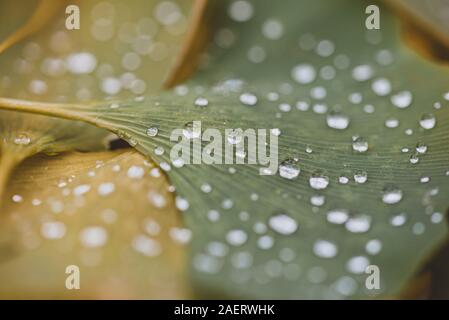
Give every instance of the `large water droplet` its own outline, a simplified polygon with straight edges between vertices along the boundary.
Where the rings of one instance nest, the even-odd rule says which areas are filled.
[[[356,183],[362,184],[366,182],[368,177],[366,171],[357,171],[354,175],[354,179]]]
[[[285,235],[289,235],[297,231],[298,227],[298,224],[294,219],[287,215],[283,214],[277,214],[271,217],[270,216],[268,223],[271,229],[281,234]]]
[[[374,80],[372,84],[372,89],[376,94],[380,96],[384,96],[388,95],[391,91],[391,84],[389,80],[385,78],[381,78]]]
[[[314,67],[312,65],[308,64],[299,64],[292,69],[291,75],[294,80],[301,84],[306,84],[310,83],[314,81],[316,77],[316,71]]]
[[[412,95],[410,91],[402,91],[392,96],[391,99],[392,104],[399,108],[404,108],[409,107],[412,101]]]
[[[436,119],[434,115],[429,113],[426,113],[421,116],[419,123],[421,127],[427,130],[434,128],[436,124]]]
[[[401,190],[396,187],[392,186],[389,186],[384,189],[383,197],[382,195],[382,201],[387,204],[394,204],[399,202],[400,201],[401,201],[403,195],[402,190]]]
[[[300,173],[300,169],[298,166],[298,160],[296,159],[287,159],[282,162],[281,163],[279,167],[279,173],[281,177],[288,179],[292,179],[296,178],[299,174]]]
[[[325,240],[317,240],[314,245],[313,250],[313,251],[318,257],[325,258],[332,258],[336,256],[338,252],[338,250],[337,246],[333,243],[329,241]]]
[[[226,236],[226,239],[230,245],[236,246],[240,246],[244,244],[247,240],[248,237],[246,232],[242,230],[238,229],[233,229],[228,232]]]
[[[343,224],[348,220],[349,216],[348,212],[346,210],[342,209],[335,209],[327,212],[327,221],[334,224]]]
[[[201,134],[201,130],[199,127],[195,126],[194,125],[193,121],[186,123],[183,130],[183,134],[185,138],[190,139],[195,139],[200,138]]]
[[[157,136],[158,132],[158,128],[156,127],[151,127],[147,129],[146,134],[151,137],[153,137]]]
[[[326,189],[329,183],[329,178],[326,176],[316,173],[309,178],[309,184],[312,188],[317,190]]]
[[[239,144],[242,140],[242,134],[241,130],[233,130],[229,132],[227,136],[227,140],[229,144],[234,145]]]
[[[328,114],[326,119],[327,123],[327,125],[331,128],[342,130],[347,128],[349,124],[350,121],[348,117],[340,113],[332,113]]]
[[[371,217],[367,215],[357,215],[359,216],[354,216],[349,219],[346,223],[345,226],[347,230],[353,233],[362,233],[366,232],[370,229],[371,223]]]
[[[243,105],[253,106],[257,104],[258,100],[257,96],[251,93],[242,93],[239,98],[241,103],[245,104]]]
[[[354,151],[362,153],[367,151],[369,146],[368,143],[363,137],[358,136],[353,138],[352,147]]]
[[[373,76],[374,72],[372,67],[368,65],[358,65],[360,66],[356,66],[352,71],[352,77],[357,81],[364,81],[368,80]]]

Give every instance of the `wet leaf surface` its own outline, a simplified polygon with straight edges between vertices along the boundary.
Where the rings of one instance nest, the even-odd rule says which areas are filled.
[[[292,1],[273,3],[269,1],[253,1],[241,7],[241,2],[232,2],[227,11],[230,17],[215,35],[215,46],[210,49],[206,65],[190,82],[158,96],[87,105],[70,106],[45,104],[24,105],[20,102],[0,99],[1,107],[87,121],[112,131],[127,141],[140,152],[153,158],[167,173],[177,192],[176,203],[193,235],[189,260],[196,290],[205,296],[260,298],[362,298],[398,296],[408,282],[448,235],[443,216],[447,207],[449,146],[446,141],[448,135],[447,86],[449,75],[447,69],[422,59],[404,45],[399,37],[397,21],[382,6],[382,31],[368,31],[362,28],[366,3],[350,1]],[[184,129],[184,136],[197,135],[189,129],[192,121],[202,121],[202,129],[217,128],[223,135],[226,128],[267,129],[279,139],[279,174],[264,176],[259,174],[260,165],[188,165],[170,158],[170,150],[175,144],[168,139],[174,129]],[[373,292],[365,288],[365,267],[371,264],[379,266],[381,274],[381,289]],[[235,137],[222,135],[222,143],[234,141]]]

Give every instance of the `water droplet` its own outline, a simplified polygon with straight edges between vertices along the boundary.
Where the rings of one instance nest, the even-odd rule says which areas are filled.
[[[281,103],[279,106],[279,110],[283,112],[290,112],[291,110],[291,105],[287,103]]]
[[[234,145],[241,143],[243,138],[241,130],[237,129],[234,129],[229,132],[227,136],[227,140],[229,144]]]
[[[296,178],[299,174],[300,173],[300,169],[298,166],[298,160],[296,159],[287,159],[282,162],[281,163],[279,167],[279,173],[281,177],[288,179],[292,179]]]
[[[276,136],[280,136],[281,132],[282,131],[278,128],[272,128],[274,129],[270,129],[272,130],[270,131],[272,135]]]
[[[373,76],[374,72],[373,68],[371,66],[367,65],[358,65],[360,66],[356,66],[352,71],[352,77],[357,81],[364,81],[368,80]]]
[[[280,39],[282,37],[284,30],[283,24],[278,20],[274,19],[270,19],[265,22],[264,23],[262,27],[262,33],[267,39],[274,40]]]
[[[296,108],[301,111],[307,111],[310,107],[309,103],[308,103],[304,101],[297,101],[296,104]]]
[[[424,129],[429,130],[435,127],[436,123],[436,119],[434,115],[429,113],[427,113],[422,115],[419,122],[420,126]]]
[[[16,203],[19,203],[23,201],[23,197],[20,195],[16,194],[12,196],[12,201]]]
[[[114,192],[115,188],[115,187],[114,183],[108,182],[106,183],[101,183],[98,187],[98,194],[102,196],[105,196],[110,194]]]
[[[53,240],[57,239],[61,239],[65,235],[66,231],[66,227],[64,223],[60,222],[53,221],[51,222],[46,222],[42,224],[41,229],[41,233],[44,238]]]
[[[399,126],[399,120],[395,118],[390,118],[385,121],[385,126],[388,128],[395,128]]]
[[[348,220],[349,216],[348,212],[346,210],[342,209],[335,209],[327,212],[327,221],[334,224],[343,224]]]
[[[373,240],[368,241],[365,247],[366,252],[371,255],[375,255],[379,253],[380,252],[382,248],[382,244],[380,240],[376,239],[371,239]]]
[[[96,67],[97,61],[94,55],[90,53],[86,52],[81,52],[75,53],[69,55],[66,60],[66,66],[69,71],[74,74],[87,74],[93,72]]]
[[[315,50],[318,55],[322,57],[328,57],[332,55],[335,49],[335,46],[331,41],[327,40],[321,40],[317,45]]]
[[[206,183],[202,184],[200,188],[202,192],[206,193],[210,193],[212,190],[212,188],[210,184]]]
[[[391,216],[390,223],[393,227],[394,226],[398,227],[404,225],[407,219],[405,213],[401,213],[392,217]]]
[[[160,254],[162,250],[161,246],[158,241],[154,240],[150,238],[145,235],[142,234],[137,236],[133,239],[132,246],[136,251],[146,256],[150,256],[150,257],[159,255]]]
[[[132,179],[139,179],[143,178],[143,177],[145,173],[145,169],[140,166],[131,166],[128,170],[127,172],[127,176]]]
[[[267,250],[273,247],[274,243],[274,238],[268,235],[264,235],[258,239],[257,244],[260,249]]]
[[[345,224],[345,228],[349,231],[353,233],[362,233],[366,232],[370,229],[371,225],[371,217],[367,215],[358,215],[350,218]]]
[[[341,184],[347,184],[349,182],[349,178],[343,175],[339,177],[338,182]]]
[[[166,203],[166,198],[161,194],[157,192],[153,191],[149,191],[147,195],[147,197],[150,203],[157,208],[161,208],[165,207]]]
[[[317,100],[321,100],[325,98],[327,94],[327,92],[325,88],[321,86],[316,86],[318,87],[315,87],[310,90],[310,94],[312,98]]]
[[[306,84],[310,83],[314,81],[316,77],[316,71],[314,67],[312,65],[308,64],[299,64],[292,69],[291,75],[294,80],[301,84]]]
[[[366,182],[368,177],[366,171],[359,171],[354,174],[354,179],[356,183],[362,184]]]
[[[233,229],[228,232],[226,236],[226,239],[229,244],[235,246],[240,246],[244,244],[247,240],[248,237],[245,231],[237,229]]]
[[[31,141],[31,138],[27,135],[23,133],[21,134],[19,134],[16,138],[15,136],[14,141],[13,139],[14,144],[19,145],[29,145]]]
[[[364,273],[366,268],[369,264],[369,260],[367,257],[363,256],[356,256],[354,257],[353,257],[347,262],[346,267],[349,272],[356,274],[360,274]]]
[[[229,8],[228,12],[230,17],[234,20],[240,22],[244,22],[250,20],[253,15],[254,10],[252,5],[249,1],[237,0],[239,1],[234,1],[229,7]]]
[[[318,257],[325,258],[332,258],[336,256],[338,252],[338,250],[337,246],[333,243],[329,241],[325,240],[317,240],[314,245],[313,250],[313,251]]]
[[[391,91],[391,84],[389,80],[385,78],[380,78],[375,80],[374,80],[372,84],[372,89],[375,93],[376,94],[380,96],[384,96],[388,95]]]
[[[419,162],[419,158],[417,154],[412,154],[410,157],[409,161],[411,162],[409,163],[416,164]]]
[[[425,154],[426,153],[428,148],[426,144],[422,143],[418,143],[416,147],[416,151],[421,154]]]
[[[175,241],[181,244],[186,244],[191,240],[192,236],[192,231],[186,228],[180,228],[174,227],[170,229],[169,233],[171,238]]]
[[[107,231],[102,227],[98,226],[91,226],[84,228],[80,233],[80,240],[83,246],[91,248],[95,248],[99,247],[104,246],[107,241],[108,237]]]
[[[369,146],[368,143],[363,137],[358,136],[353,138],[352,147],[352,148],[354,151],[362,153],[367,151]]]
[[[202,97],[197,97],[199,98],[196,98],[194,102],[195,106],[201,107],[205,107],[208,106],[209,102],[206,98]]]
[[[181,211],[187,211],[190,205],[187,199],[183,198],[184,197],[177,196],[175,199],[175,203],[177,208]]]
[[[80,196],[90,191],[91,187],[91,186],[86,184],[82,184],[74,188],[73,193],[76,196]]]
[[[298,227],[298,224],[294,219],[287,215],[283,214],[277,214],[271,217],[270,216],[268,223],[272,230],[279,233],[284,235],[288,235],[292,234],[297,231]]]
[[[183,132],[183,134],[186,139],[196,139],[201,137],[201,128],[197,126],[195,126],[193,121],[186,123],[182,132]]]
[[[251,93],[245,92],[247,93],[242,93],[239,98],[241,103],[248,106],[253,106],[257,104],[258,100],[257,96]]]
[[[312,195],[310,198],[310,203],[314,206],[320,206],[324,205],[325,201],[325,196],[323,195]]]
[[[319,190],[326,189],[329,183],[329,178],[326,176],[316,173],[309,178],[309,185],[314,189]]]
[[[406,108],[411,105],[412,99],[412,95],[410,91],[402,91],[392,96],[391,99],[392,104],[399,108]]]
[[[153,137],[157,136],[158,132],[159,131],[157,127],[152,127],[148,128],[146,132],[147,136],[152,137]]]
[[[387,204],[395,204],[402,200],[403,195],[402,190],[401,190],[396,187],[392,186],[389,186],[384,189],[383,197],[382,195],[382,201]]]
[[[349,124],[350,121],[348,117],[340,113],[333,112],[333,113],[328,114],[326,119],[327,123],[327,125],[331,128],[342,130],[347,128]]]
[[[428,183],[430,181],[430,177],[428,176],[424,176],[420,178],[420,182],[423,183]]]
[[[350,296],[354,294],[356,292],[357,288],[357,282],[352,278],[348,276],[344,276],[340,278],[335,282],[335,289],[341,294],[345,296]]]

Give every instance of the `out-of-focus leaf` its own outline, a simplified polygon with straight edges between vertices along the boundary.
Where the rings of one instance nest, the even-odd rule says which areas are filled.
[[[9,183],[5,207],[0,219],[0,298],[93,298],[98,299],[111,298],[138,299],[189,298],[189,289],[186,276],[184,243],[189,240],[189,231],[182,226],[165,176],[141,155],[134,151],[69,153],[54,157],[40,155],[27,160],[14,171],[14,179]],[[68,265],[77,265],[80,270],[80,290],[69,290],[64,286],[69,275],[65,273]]]
[[[37,32],[46,25],[53,16],[59,11],[62,13],[64,12],[60,10],[65,1],[51,0],[39,0],[32,14],[29,18],[19,29],[15,30],[13,34],[10,35],[5,39],[0,42],[0,54],[6,50],[10,47],[33,34]],[[8,14],[8,8],[6,7],[3,12],[4,15]]]
[[[428,35],[430,35],[448,50],[449,48],[449,1],[445,0],[432,0],[428,1],[416,0],[388,0],[385,2],[395,8],[399,15],[406,17],[407,20],[415,25],[420,27]]]
[[[20,113],[8,111],[0,111],[0,195],[3,195],[4,188],[13,168],[26,158],[38,153],[48,153],[52,154],[70,150],[77,150],[84,151],[105,149],[107,147],[106,132],[85,123],[79,122],[68,121],[35,115],[24,115]]]
[[[246,2],[231,2],[228,11],[233,18],[226,20],[215,36],[216,45],[209,53],[209,63],[191,82],[168,93],[138,101],[124,101],[75,106],[23,104],[0,98],[1,107],[68,118],[81,119],[112,131],[122,137],[143,154],[153,157],[167,173],[178,192],[178,208],[185,211],[185,222],[194,232],[190,259],[196,288],[202,293],[231,297],[262,298],[357,298],[397,296],[422,265],[447,236],[447,226],[443,223],[447,205],[449,155],[447,98],[448,70],[422,59],[402,44],[396,21],[382,6],[382,30],[364,30],[365,8],[371,2],[340,0],[331,2],[295,0],[273,2],[267,0]],[[189,123],[202,120],[202,129],[217,128],[224,135],[224,129],[237,128],[269,129],[279,140],[279,160],[285,167],[282,176],[259,176],[260,165],[180,165],[178,160],[171,165],[170,150],[175,144],[168,139],[174,129],[184,129],[189,136]],[[380,267],[380,290],[367,290],[365,267],[371,264]],[[223,135],[223,144],[230,143]]]
[[[183,1],[170,2],[141,0],[104,2],[100,1],[79,1],[82,20],[80,30],[66,31],[64,10],[59,10],[64,1],[47,0],[27,3],[12,1],[2,2],[2,15],[10,14],[19,17],[21,12],[28,12],[36,7],[35,14],[16,31],[9,30],[10,21],[6,19],[0,21],[0,28],[6,27],[8,32],[0,32],[0,42],[6,38],[0,47],[0,51],[42,28],[47,19],[54,16],[56,20],[26,42],[13,48],[0,56],[0,95],[11,97],[49,101],[83,101],[113,96],[120,97],[131,97],[145,93],[155,93],[160,91],[164,79],[171,69],[172,61],[177,56],[179,44],[183,39],[186,32],[192,3]],[[108,132],[83,124],[66,122],[54,119],[8,113],[2,113],[0,130],[1,144],[0,195],[12,168],[23,159],[38,152],[54,152],[64,150],[94,150],[102,147],[101,142]],[[196,10],[192,29],[189,34],[191,39],[186,39],[184,54],[193,59],[189,43],[197,44],[203,41],[192,41],[204,14],[205,1],[195,1],[202,7]],[[178,64],[178,72],[171,74],[171,80],[176,81],[182,66]]]

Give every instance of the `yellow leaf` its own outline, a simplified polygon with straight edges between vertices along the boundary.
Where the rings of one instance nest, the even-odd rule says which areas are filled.
[[[135,151],[118,151],[91,153],[69,153],[55,157],[39,155],[26,161],[14,171],[14,178],[8,186],[8,195],[0,220],[0,298],[119,298],[130,299],[168,298],[177,299],[190,297],[185,275],[184,240],[188,239],[189,231],[183,228],[165,177],[156,167]],[[80,289],[68,290],[65,286],[67,275],[65,271],[68,265],[77,265],[80,271]]]

